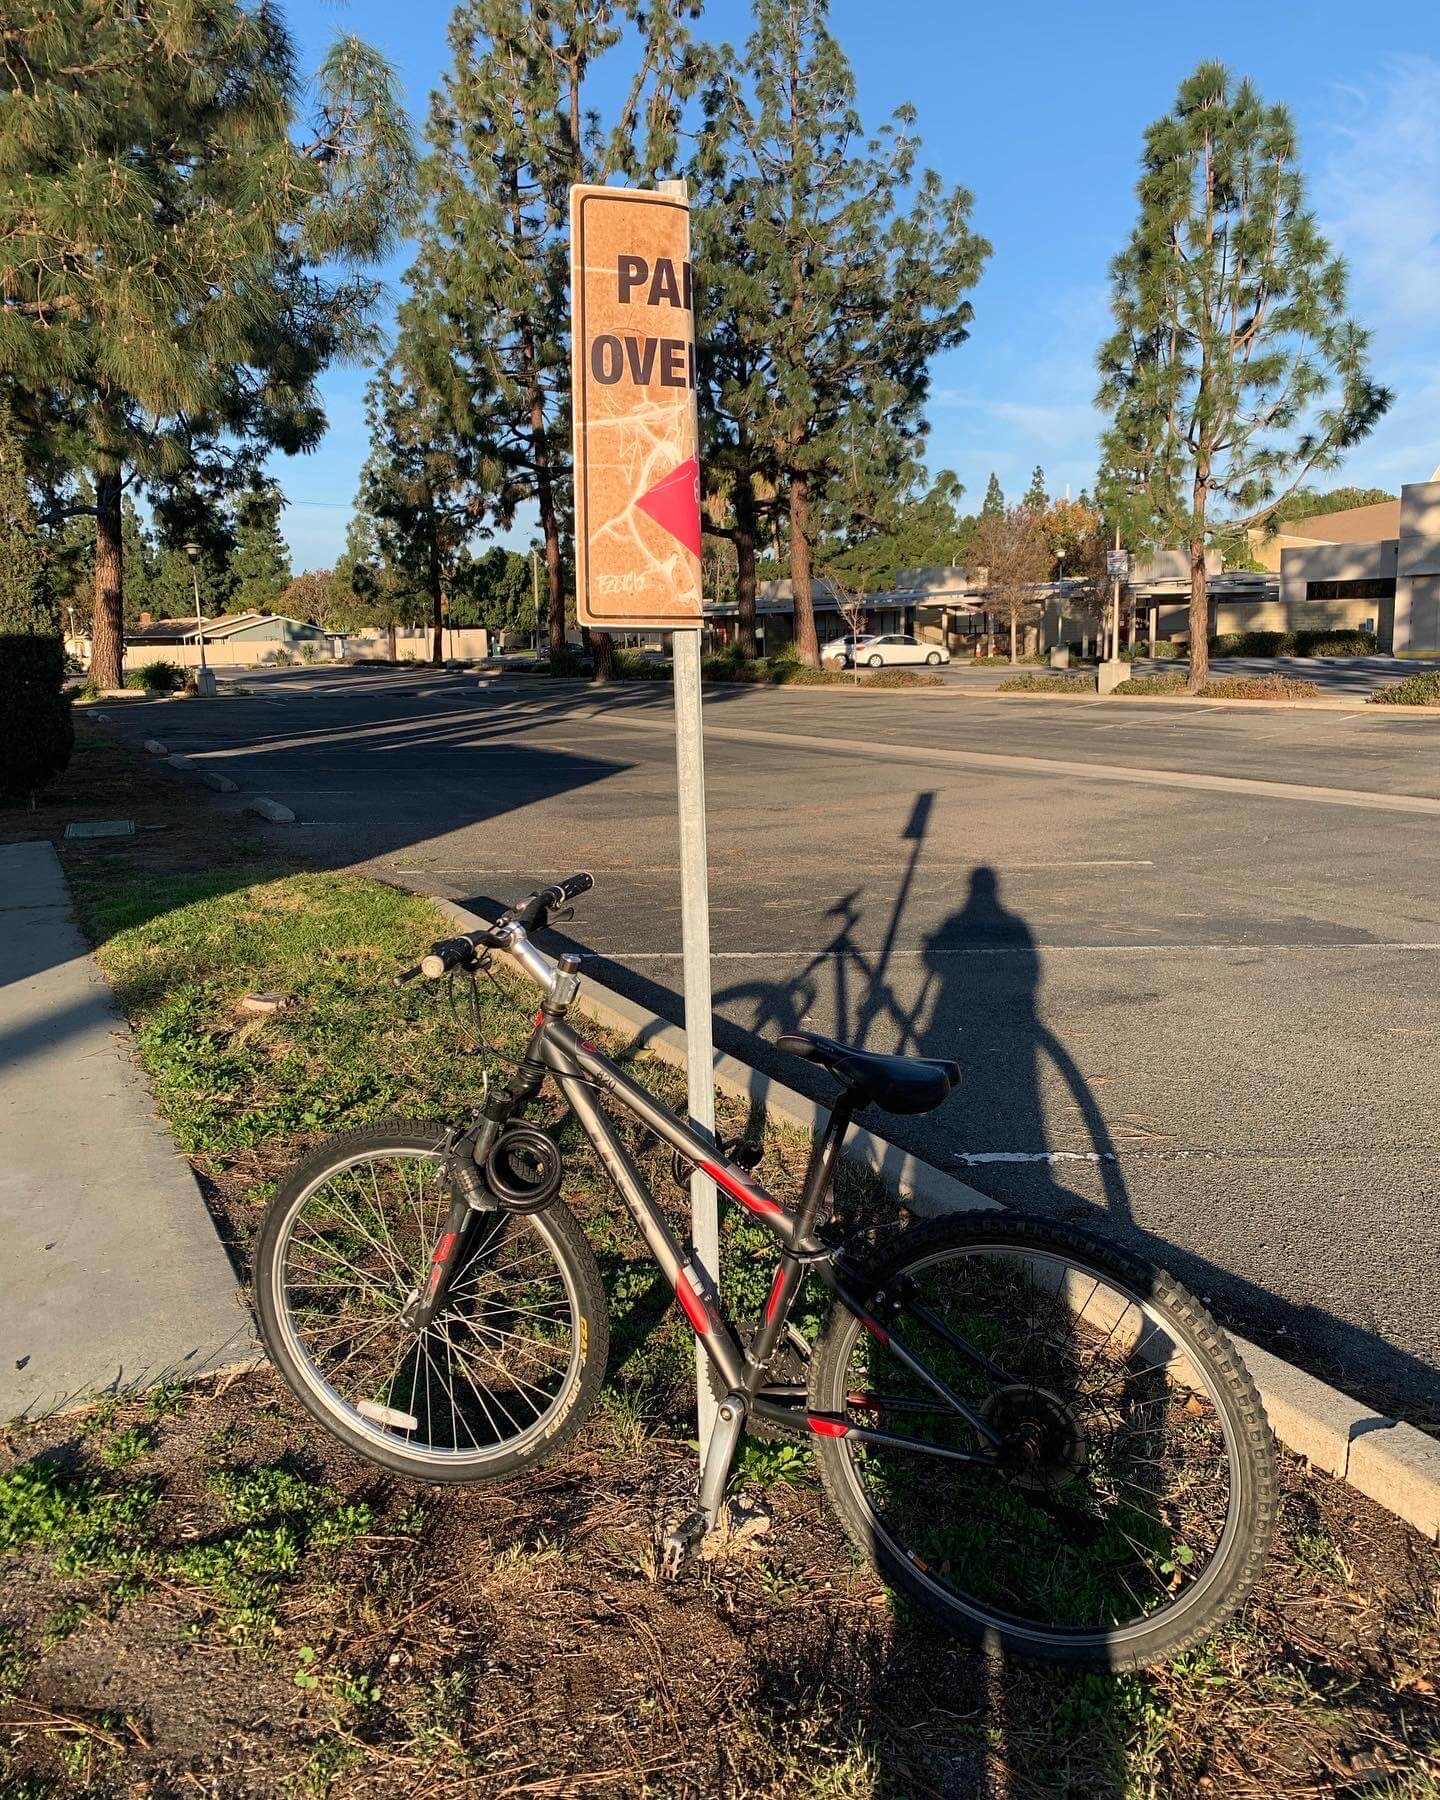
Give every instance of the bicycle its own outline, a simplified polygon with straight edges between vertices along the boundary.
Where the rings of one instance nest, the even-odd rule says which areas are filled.
[[[594,884],[582,873],[531,895],[486,928],[441,941],[397,982],[484,971],[503,951],[544,993],[516,1072],[462,1124],[387,1123],[346,1133],[300,1161],[276,1194],[256,1243],[255,1290],[265,1345],[289,1387],[324,1429],[379,1467],[424,1481],[469,1483],[505,1476],[554,1454],[580,1429],[598,1399],[608,1348],[607,1304],[594,1254],[562,1195],[563,1161],[553,1135],[523,1116],[553,1080],[600,1158],[703,1348],[720,1401],[692,1513],[665,1538],[665,1565],[674,1573],[717,1522],[742,1430],[810,1440],[826,1496],[852,1540],[886,1580],[946,1626],[1014,1654],[1116,1668],[1144,1666],[1195,1642],[1244,1599],[1268,1551],[1277,1501],[1273,1445],[1260,1400],[1236,1351],[1202,1306],[1167,1275],[1075,1227],[989,1210],[908,1227],[883,1249],[856,1248],[832,1227],[828,1199],[850,1120],[862,1106],[915,1115],[944,1102],[961,1078],[954,1062],[873,1054],[809,1032],[785,1033],[779,1044],[831,1072],[841,1090],[811,1152],[798,1207],[786,1208],[751,1175],[759,1153],[713,1140],[671,1112],[570,1023],[581,957],[548,958],[530,939]],[[620,1107],[672,1150],[680,1176],[698,1168],[777,1239],[778,1260],[768,1298],[748,1333],[727,1318],[710,1277],[676,1237],[606,1110]],[[830,1316],[812,1345],[791,1321],[809,1279],[829,1290]]]

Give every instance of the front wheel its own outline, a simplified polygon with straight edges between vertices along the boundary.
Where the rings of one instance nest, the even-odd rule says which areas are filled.
[[[262,1336],[279,1371],[310,1414],[339,1440],[386,1470],[431,1482],[474,1482],[502,1476],[552,1453],[573,1436],[593,1408],[604,1374],[608,1344],[607,1303],[594,1257],[572,1214],[559,1201],[534,1214],[471,1214],[466,1242],[441,1310],[418,1332],[407,1319],[427,1277],[451,1205],[442,1127],[397,1120],[335,1138],[302,1161],[282,1183],[263,1222],[254,1253],[254,1287]]]
[[[941,655],[937,652],[932,652],[926,655],[926,663],[932,667],[937,666],[941,663]]]
[[[1074,1228],[997,1212],[912,1229],[859,1279],[887,1335],[874,1336],[837,1304],[812,1363],[809,1403],[814,1412],[944,1449],[992,1457],[984,1464],[865,1441],[851,1429],[816,1441],[824,1488],[852,1538],[886,1578],[950,1628],[1022,1657],[1127,1668],[1148,1665],[1195,1642],[1243,1600],[1267,1555],[1277,1502],[1273,1445],[1259,1397],[1234,1348],[1202,1307],[1169,1276]],[[890,1346],[907,1351],[985,1421],[993,1441],[964,1421]]]
[[[877,669],[883,666],[883,657],[877,653],[868,657],[868,666],[873,669]]]

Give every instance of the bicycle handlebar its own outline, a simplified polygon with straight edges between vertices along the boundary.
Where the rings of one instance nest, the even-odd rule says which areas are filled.
[[[552,916],[595,886],[593,877],[583,870],[540,890],[508,909],[492,924],[477,931],[435,942],[418,964],[394,977],[398,987],[420,976],[435,980],[458,968],[470,967],[479,949],[510,949],[517,938],[524,945],[527,931],[548,927]]]

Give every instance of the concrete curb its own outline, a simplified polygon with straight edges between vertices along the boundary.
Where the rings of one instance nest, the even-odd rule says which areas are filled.
[[[1244,1338],[1231,1334],[1260,1392],[1277,1440],[1312,1466],[1349,1484],[1433,1541],[1440,1541],[1440,1443],[1409,1425],[1379,1413]],[[929,1216],[968,1210],[1003,1210],[1002,1205],[869,1130],[852,1127],[846,1141],[846,1155],[879,1175],[916,1213]],[[588,976],[576,1008],[596,1023],[626,1035],[672,1065],[685,1067],[685,1031]],[[715,1052],[715,1084],[729,1095],[755,1102],[771,1114],[805,1131],[817,1130],[828,1114],[821,1104],[735,1058]],[[480,930],[489,922],[451,900],[430,896],[437,907],[463,930]]]
[[[201,768],[191,756],[177,753],[168,755],[163,759],[168,766],[182,773],[192,775],[209,788],[222,793],[238,793],[238,784],[226,776]]]
[[[968,686],[961,682],[943,682],[938,686],[882,688],[862,684],[782,684],[705,681],[704,691],[711,691],[830,695],[861,692],[893,697],[900,694],[931,699],[991,699],[1015,703],[1058,701],[1070,704],[1116,702],[1271,710],[1303,710],[1370,713],[1376,710],[1367,700],[1344,698],[1276,700],[1192,696],[1187,694],[1151,695],[1101,694],[1091,686],[1070,694],[1062,691],[1002,693],[997,687]],[[546,685],[603,692],[655,685],[650,683],[619,681],[598,689],[588,677],[523,676],[513,671],[480,672],[483,687],[511,679],[526,687]],[[1440,719],[1440,708],[1391,707],[1388,714],[1415,714]]]
[[[255,814],[272,823],[294,823],[295,815],[291,809],[268,797],[258,796],[246,802],[244,810]]]
[[[144,750],[153,756],[162,757],[168,756],[169,752],[168,746],[158,739],[148,738],[142,742]]]

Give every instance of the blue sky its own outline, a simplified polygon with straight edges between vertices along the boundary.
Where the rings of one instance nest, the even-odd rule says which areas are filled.
[[[872,125],[903,101],[916,105],[926,162],[975,193],[974,224],[995,247],[974,299],[976,318],[970,341],[934,366],[928,463],[956,470],[977,507],[991,468],[1016,497],[1039,462],[1054,493],[1089,484],[1096,462],[1093,353],[1107,326],[1107,264],[1133,225],[1135,172],[1144,126],[1170,104],[1179,81],[1201,59],[1218,56],[1295,113],[1313,209],[1351,266],[1352,311],[1372,331],[1374,372],[1397,391],[1396,406],[1336,479],[1388,487],[1428,477],[1440,461],[1440,40],[1433,1],[1215,0],[1194,9],[1141,0],[1043,0],[966,6],[958,0],[832,0],[832,27],[855,67],[862,116]],[[331,430],[314,455],[275,461],[274,472],[291,502],[283,518],[297,569],[332,563],[342,543],[366,442],[363,368],[333,369],[323,382]],[[291,0],[286,10],[308,68],[338,31],[354,31],[376,44],[397,68],[412,115],[422,124],[430,92],[447,64],[448,8],[437,0]],[[748,6],[737,0],[709,0],[700,29],[712,39],[739,42],[748,31]],[[597,72],[594,98],[602,108],[625,72],[623,62],[608,79]],[[386,272],[393,291],[409,259],[403,252]]]

